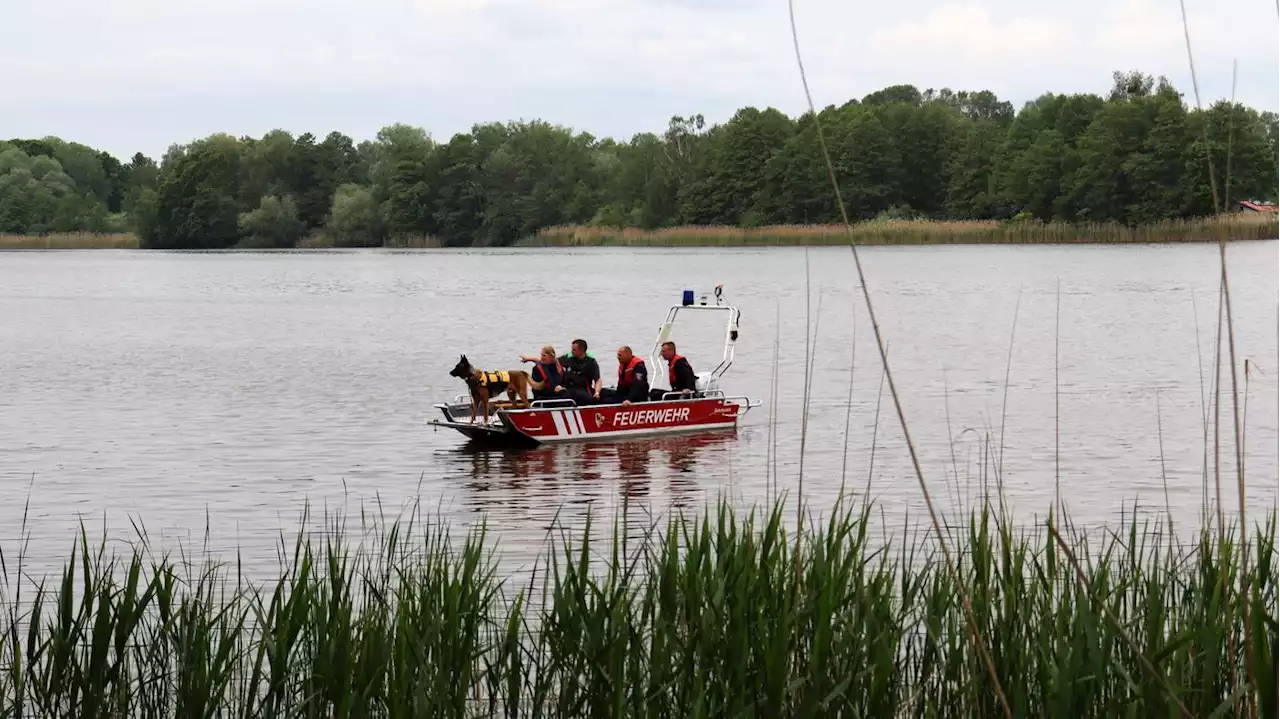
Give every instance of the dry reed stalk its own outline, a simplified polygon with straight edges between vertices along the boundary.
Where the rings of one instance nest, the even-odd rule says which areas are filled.
[[[406,235],[389,238],[382,246],[390,248],[414,249],[437,248],[444,247],[444,243],[437,237],[429,235]]]
[[[814,317],[812,333],[810,330],[810,268],[808,248],[805,250],[806,329],[804,389],[802,407],[801,433],[796,511],[796,540],[794,560],[795,582],[796,591],[799,592],[801,573],[801,548],[803,533],[803,514],[804,464],[811,397],[813,370],[813,362],[816,357],[816,345],[821,314],[822,290],[820,285],[816,313]]]
[[[1244,454],[1237,357],[1234,333],[1234,325],[1229,285],[1226,252],[1226,240],[1220,236],[1218,241],[1230,366],[1234,438],[1236,451],[1236,468],[1238,496],[1238,510],[1242,531],[1242,540],[1239,544],[1240,567],[1239,578],[1239,591],[1244,623],[1244,652],[1249,679],[1248,704],[1251,716],[1256,717],[1258,713],[1256,671],[1254,667],[1249,584],[1249,544],[1247,540],[1246,491],[1244,473]],[[1234,116],[1235,72],[1233,63],[1233,104],[1229,124]],[[1230,181],[1230,142],[1229,138],[1227,187]],[[1224,197],[1224,202],[1229,202],[1229,197]]]
[[[1280,222],[1273,216],[1232,214],[1208,218],[1167,220],[1136,228],[1113,223],[1068,223],[1025,220],[1002,222],[991,220],[955,221],[914,220],[872,220],[853,223],[852,231],[861,245],[1004,244],[1111,244],[1214,241],[1220,238],[1242,240],[1275,239],[1280,233]],[[838,225],[789,225],[746,228],[727,226],[685,226],[648,230],[582,226],[551,226],[517,244],[527,246],[756,246],[843,245],[849,241],[849,231]]]
[[[774,472],[776,465],[773,455],[775,448],[777,389],[779,366],[780,324],[780,303],[775,296],[775,336],[772,359],[770,383],[769,408],[767,422],[766,455],[765,467],[766,475],[766,495],[771,501],[775,498],[772,489],[774,482]]]
[[[948,570],[962,599],[968,624],[974,641],[983,660],[1006,719],[1012,719],[1013,715],[985,640],[981,634],[968,592],[962,584],[921,468],[917,452],[911,439],[905,413],[893,379],[880,329],[874,313],[873,305],[846,208],[840,190],[817,111],[814,105],[805,72],[795,23],[794,0],[788,0],[789,17],[795,55],[805,94],[815,125],[820,146],[843,222],[849,234],[849,245],[872,328],[881,357],[885,375],[919,484]]]
[[[1236,89],[1238,62],[1233,57],[1232,88],[1230,111],[1228,118],[1228,134],[1225,181],[1222,212],[1229,212],[1231,196],[1232,153],[1233,145]]]
[[[1220,276],[1218,299],[1218,320],[1215,335],[1215,342],[1213,396],[1213,410],[1214,414],[1213,429],[1214,478],[1215,496],[1216,520],[1218,531],[1218,543],[1219,561],[1225,565],[1227,549],[1225,523],[1225,512],[1222,495],[1221,478],[1221,358],[1222,336],[1224,317],[1223,287]],[[1228,655],[1235,661],[1236,651],[1234,633],[1227,632]],[[1221,588],[1224,599],[1229,595],[1228,576],[1224,571],[1222,575],[1222,584]],[[1236,678],[1234,672],[1228,676],[1232,696],[1236,695]]]
[[[1247,446],[1247,410],[1249,395],[1249,391],[1250,369],[1260,374],[1263,374],[1256,363],[1246,357],[1244,364],[1244,373],[1245,377],[1244,386],[1244,400],[1242,408],[1241,433],[1241,441],[1242,445]],[[1243,465],[1244,459],[1244,454],[1242,450],[1241,455],[1241,462]]]
[[[1003,473],[1003,461],[1009,380],[1011,375],[1012,357],[1016,334],[1016,330],[1022,291],[1020,287],[1015,303],[1015,310],[1011,328],[1010,339],[1007,352],[1007,358],[1002,397],[1001,417],[996,477],[1002,514],[1004,510]]]
[[[776,301],[775,338],[772,394],[774,398],[773,413],[772,418],[773,422],[772,455],[773,463],[772,468],[775,495],[778,490],[778,466],[779,454],[778,411],[777,406],[780,393],[780,354],[781,350],[780,337],[781,320],[780,303]]]
[[[13,249],[137,249],[139,245],[137,237],[131,233],[105,233],[71,232],[69,233],[54,233],[39,235],[0,234],[0,250]]]
[[[873,419],[873,426],[870,451],[869,454],[868,473],[866,485],[863,497],[869,497],[874,474],[874,462],[877,444],[877,439],[881,405],[881,401],[883,397],[884,379],[885,374],[882,366],[882,371],[877,391],[877,399]]]
[[[1212,521],[1209,516],[1208,473],[1208,407],[1203,372],[1203,361],[1200,340],[1200,330],[1198,322],[1198,312],[1194,288],[1189,288],[1193,313],[1193,320],[1196,342],[1196,348],[1201,409],[1202,435],[1202,522]]]
[[[856,299],[851,305],[851,354],[849,366],[849,380],[846,404],[846,412],[842,453],[841,488],[841,493],[845,492],[848,464],[848,452],[851,424],[856,352]],[[1246,371],[1246,385],[1248,375]]]
[[[1156,392],[1156,399],[1158,443],[1161,478],[1166,510],[1166,517],[1169,531],[1172,535],[1174,525],[1169,498],[1169,493],[1165,460],[1165,453],[1163,444],[1162,417],[1159,388]]]
[[[1226,330],[1231,370],[1234,437],[1236,445],[1236,462],[1239,517],[1242,529],[1242,538],[1239,549],[1240,564],[1239,573],[1239,588],[1244,624],[1244,650],[1249,683],[1246,702],[1250,716],[1256,717],[1258,709],[1256,672],[1252,652],[1252,631],[1250,619],[1248,549],[1248,542],[1243,540],[1248,528],[1246,513],[1245,486],[1242,462],[1241,426],[1236,353],[1228,277],[1225,237],[1218,236],[1222,300],[1226,316]],[[1197,107],[1202,109],[1184,0],[1179,0],[1186,47]],[[1219,207],[1215,175],[1207,132],[1208,118],[1203,118],[1202,134],[1213,196],[1213,207]],[[1233,68],[1233,95],[1234,99],[1235,72]]]
[[[1195,69],[1185,5],[1185,0],[1179,0],[1183,27],[1185,44],[1187,52],[1197,109],[1203,113],[1198,86],[1198,81]],[[1219,208],[1219,197],[1217,187],[1217,183],[1207,131],[1208,125],[1208,119],[1202,116],[1202,138],[1205,150],[1205,156],[1208,169],[1213,202],[1212,207]]]
[[[1242,540],[1239,544],[1240,565],[1239,580],[1239,590],[1244,622],[1244,649],[1250,687],[1247,696],[1251,716],[1256,717],[1258,712],[1256,670],[1254,666],[1249,583],[1249,545],[1247,541],[1246,490],[1244,474],[1244,451],[1236,350],[1233,318],[1228,278],[1225,240],[1219,239],[1219,251],[1230,365],[1234,438],[1236,451],[1236,467],[1238,498],[1238,512],[1242,530]]]
[[[1054,475],[1054,507],[1051,513],[1051,524],[1054,520],[1054,516],[1061,513],[1060,474],[1060,369],[1059,365],[1060,309],[1060,280],[1058,278],[1055,289],[1055,331],[1054,354],[1054,428],[1055,432]]]
[[[811,292],[810,285],[811,277],[808,248],[805,250],[805,289],[806,293],[805,312],[805,351],[804,366],[800,447],[798,474],[797,509],[797,527],[799,531],[803,501],[805,451],[807,444],[807,433],[810,398],[812,345],[816,338],[812,335],[810,310],[811,302]],[[799,568],[797,564],[797,573]]]

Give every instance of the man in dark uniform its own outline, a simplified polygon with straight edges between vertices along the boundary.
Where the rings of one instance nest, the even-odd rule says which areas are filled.
[[[587,355],[587,344],[585,340],[576,339],[572,342],[570,354],[559,359],[564,369],[562,384],[577,405],[588,405],[600,400],[601,393],[601,377],[598,364],[595,359]]]
[[[668,378],[671,390],[655,389],[651,391],[650,396],[652,400],[661,400],[663,394],[670,392],[680,393],[686,398],[693,397],[696,390],[697,377],[688,360],[677,353],[675,342],[666,342],[662,344],[661,357],[668,363]]]
[[[649,398],[649,385],[646,365],[642,359],[635,356],[630,346],[623,346],[618,349],[617,356],[619,364],[617,389],[603,389],[601,396],[601,403],[630,403],[643,402]]]

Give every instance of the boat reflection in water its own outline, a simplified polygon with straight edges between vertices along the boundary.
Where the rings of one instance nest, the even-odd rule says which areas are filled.
[[[668,507],[685,507],[707,494],[714,498],[722,478],[727,479],[725,451],[735,443],[736,431],[605,442],[583,442],[541,446],[525,449],[500,449],[469,443],[449,453],[469,475],[463,500],[470,510],[490,514],[490,524],[514,514],[550,519],[560,512],[562,521],[570,507],[592,505],[592,514],[602,519],[625,502],[649,504],[645,511],[659,512]]]

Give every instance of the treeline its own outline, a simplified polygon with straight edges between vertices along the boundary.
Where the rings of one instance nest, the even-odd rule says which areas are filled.
[[[158,164],[140,153],[124,164],[108,154],[55,138],[0,142],[0,233],[134,230],[144,246],[160,248],[289,247],[312,235],[338,245],[379,245],[393,238],[432,237],[451,245],[505,245],[550,226],[576,224],[654,229],[688,224],[754,226],[838,222],[839,216],[811,115],[792,119],[775,109],[744,108],[722,125],[707,126],[702,116],[673,117],[663,134],[641,133],[624,143],[537,121],[480,124],[440,145],[422,128],[394,124],[360,144],[335,131],[322,139],[275,130],[258,139],[220,134],[170,148]],[[1031,218],[1072,222],[1118,222],[1130,225],[1214,214],[1234,199],[1277,199],[1277,115],[1222,101],[1201,112],[1190,108],[1164,78],[1116,72],[1108,96],[1046,94],[1017,111],[989,91],[959,92],[893,86],[819,114],[851,220],[890,216],[947,219]],[[1214,208],[1206,159],[1206,141],[1222,206]]]
[[[97,232],[120,232],[129,228],[125,214],[126,198],[136,199],[142,187],[154,187],[158,180],[158,171],[154,163],[138,154],[131,165],[124,165],[108,153],[51,137],[40,140],[12,140],[0,143],[0,233],[27,234],[80,231]]]

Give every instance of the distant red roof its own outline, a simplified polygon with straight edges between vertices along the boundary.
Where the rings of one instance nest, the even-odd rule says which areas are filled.
[[[1280,209],[1277,205],[1267,202],[1251,201],[1238,201],[1238,205],[1243,209],[1259,212],[1270,212],[1275,213]]]

